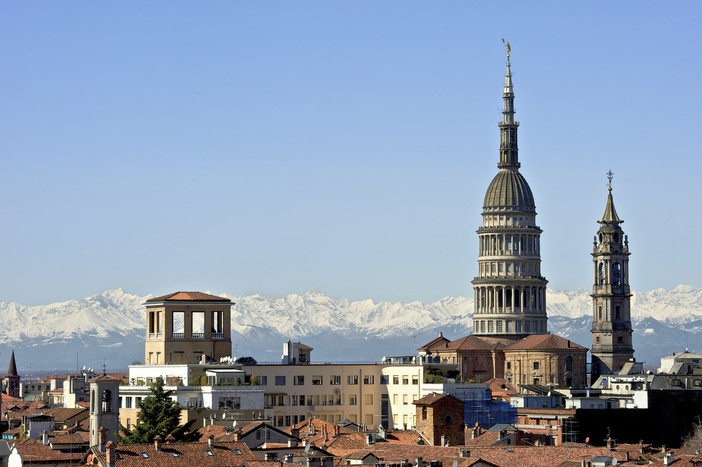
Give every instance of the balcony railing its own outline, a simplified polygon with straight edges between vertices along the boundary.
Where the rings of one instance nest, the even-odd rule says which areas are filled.
[[[172,339],[183,339],[185,338],[185,334],[181,332],[182,333],[172,333]]]
[[[157,339],[162,337],[162,334],[160,333],[149,333],[149,339]]]
[[[211,334],[211,338],[214,339],[224,339],[224,333],[222,332],[212,332]]]
[[[191,335],[193,339],[204,339],[205,335],[204,332],[197,332],[196,334],[194,331]]]

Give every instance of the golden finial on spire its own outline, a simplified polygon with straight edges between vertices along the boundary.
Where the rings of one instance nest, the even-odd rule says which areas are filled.
[[[509,42],[504,40],[504,38],[502,38],[502,41],[506,48],[508,61],[510,57],[511,47]]]
[[[610,169],[607,173],[608,182],[607,186],[609,191],[611,192],[612,191],[612,187],[611,184],[614,173]]]

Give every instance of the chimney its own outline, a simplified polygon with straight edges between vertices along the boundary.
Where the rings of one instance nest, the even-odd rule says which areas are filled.
[[[210,435],[207,440],[208,447],[212,447],[213,446],[213,442],[214,436],[212,435]]]
[[[366,439],[367,445],[371,445],[374,444],[374,439],[372,433],[367,433],[366,435]]]
[[[292,436],[299,439],[299,428],[292,428],[291,431],[291,436]]]
[[[639,452],[643,454],[644,453],[643,440],[640,440],[639,445]]]
[[[48,446],[49,444],[49,437],[47,431],[43,431],[42,434],[42,442],[44,446]]]
[[[98,441],[100,452],[105,452],[105,448],[107,440],[106,437],[107,430],[103,427],[100,427],[98,431]]]
[[[276,454],[277,453],[271,452],[266,452],[264,455],[264,460],[268,461],[275,460]]]
[[[297,447],[298,443],[298,440],[295,438],[289,438],[288,441],[288,446],[289,448],[293,448]]]
[[[442,446],[448,446],[448,439],[447,435],[443,434],[445,435],[441,435],[440,444]]]
[[[460,453],[460,457],[465,458],[469,458],[470,456],[470,450],[461,450]]]
[[[629,451],[625,451],[624,455],[624,459],[625,461],[629,461],[630,460],[630,456]]]
[[[285,454],[284,458],[284,462],[287,463],[293,463],[294,459],[294,458],[293,454]]]
[[[234,433],[233,439],[234,437],[234,441],[240,441],[241,439],[241,432],[242,431],[238,430]]]
[[[416,460],[416,467],[424,467],[425,463],[424,465],[423,458],[421,457],[417,457]]]
[[[606,448],[612,450],[614,446],[614,439],[612,439],[609,435],[608,438],[606,440]]]
[[[105,448],[106,456],[106,463],[107,467],[115,467],[116,456],[116,452],[114,442],[110,441],[106,444]]]
[[[175,437],[171,434],[170,433],[166,439],[166,444],[174,443],[176,441]]]

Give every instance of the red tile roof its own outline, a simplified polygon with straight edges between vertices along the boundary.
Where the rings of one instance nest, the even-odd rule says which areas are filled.
[[[578,350],[588,350],[588,349],[562,337],[552,334],[542,334],[538,335],[531,335],[524,338],[507,346],[505,350],[565,350],[569,349]]]
[[[426,445],[407,445],[384,443],[378,443],[355,452],[346,456],[347,459],[362,459],[368,452],[372,453],[385,463],[395,463],[405,459],[415,459],[420,457],[425,461],[441,461],[444,467],[450,467],[455,460],[459,466],[468,465],[462,462],[475,463],[474,459],[478,459],[503,467],[532,467],[555,466],[567,461],[591,460],[595,456],[612,456],[612,452],[605,448],[593,447],[576,447],[548,446],[536,447],[516,446],[482,447],[463,446],[445,447]],[[469,451],[469,457],[461,457],[461,451]]]
[[[152,302],[171,301],[203,301],[226,302],[231,302],[228,298],[221,297],[199,292],[186,292],[180,291],[169,294],[152,298],[145,301],[148,303]]]
[[[52,449],[50,445],[45,445],[39,440],[29,438],[16,441],[15,446],[25,463],[29,464],[34,463],[54,463],[63,465],[69,463],[79,463],[83,455],[83,452],[63,452],[58,449]]]
[[[163,444],[161,450],[157,451],[153,443],[145,444],[121,445],[116,446],[117,459],[116,465],[125,467],[134,466],[148,466],[179,467],[184,465],[201,467],[218,466],[239,466],[245,461],[249,462],[256,461],[255,457],[244,442],[234,442],[226,443],[214,442],[211,447],[206,443],[181,443]],[[94,446],[91,455],[97,455],[104,466],[105,463],[105,453],[97,453]],[[93,460],[90,455],[88,461]]]
[[[447,393],[431,393],[413,402],[413,404],[420,406],[429,406],[435,404],[441,400],[449,398],[453,399],[463,405],[463,402],[458,399],[454,396]]]
[[[423,351],[432,350],[437,347],[440,348],[445,348],[447,344],[451,342],[451,341],[444,337],[441,333],[440,335],[417,349],[419,351]]]

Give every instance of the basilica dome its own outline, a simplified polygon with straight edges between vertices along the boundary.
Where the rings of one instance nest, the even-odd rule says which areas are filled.
[[[509,167],[501,169],[494,178],[490,184],[485,195],[483,208],[484,212],[513,211],[535,212],[535,205],[532,192],[527,182],[517,169]]]

